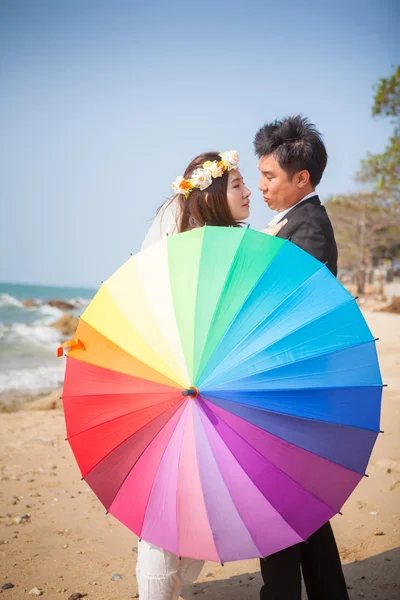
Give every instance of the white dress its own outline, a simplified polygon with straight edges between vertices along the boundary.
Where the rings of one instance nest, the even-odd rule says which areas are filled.
[[[136,571],[140,600],[178,600],[182,586],[193,582],[198,578],[205,561],[185,557],[181,558],[148,542],[141,540],[138,544],[138,557]],[[162,207],[153,222],[142,244],[142,250],[169,235],[177,234],[177,214],[178,206],[177,202],[171,202],[166,208]]]
[[[198,578],[205,561],[183,557],[180,559],[174,554],[145,541],[141,540],[138,544],[138,556],[136,572],[140,600],[178,600],[182,586],[186,584],[192,583]]]

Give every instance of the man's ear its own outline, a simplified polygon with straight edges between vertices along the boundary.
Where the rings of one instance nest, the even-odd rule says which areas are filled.
[[[296,184],[298,188],[303,188],[309,183],[310,179],[310,175],[308,171],[309,170],[303,170],[297,173],[296,172],[295,178]]]

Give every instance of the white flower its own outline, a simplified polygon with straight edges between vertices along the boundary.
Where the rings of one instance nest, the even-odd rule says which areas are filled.
[[[182,182],[184,178],[182,176],[178,176],[172,184],[172,188],[176,194],[180,193],[180,189],[179,186],[181,182]]]
[[[203,190],[210,186],[212,182],[212,178],[210,172],[203,168],[197,168],[193,173],[191,177],[191,182],[193,186],[202,190]]]
[[[226,151],[219,154],[222,160],[227,167],[228,171],[239,168],[238,167],[239,160],[239,156],[236,150]]]
[[[216,161],[210,162],[212,161],[207,161],[209,162],[204,163],[203,167],[210,173],[213,178],[220,177],[223,175],[224,171],[224,166],[221,162],[219,163]]]
[[[189,180],[184,179],[182,176],[178,176],[174,182],[172,184],[172,188],[176,194],[181,194],[185,195],[186,198],[190,192],[192,187],[193,187],[191,181]]]

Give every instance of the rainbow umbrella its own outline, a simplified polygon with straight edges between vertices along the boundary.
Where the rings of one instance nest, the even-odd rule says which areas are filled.
[[[68,439],[84,478],[110,513],[140,537],[177,555],[223,562],[265,556],[304,540],[335,515],[363,476],[378,433],[382,385],[374,340],[354,299],[324,265],[289,242],[250,229],[207,227],[167,238],[132,257],[103,284],[80,319],[75,341],[69,347],[63,395]]]

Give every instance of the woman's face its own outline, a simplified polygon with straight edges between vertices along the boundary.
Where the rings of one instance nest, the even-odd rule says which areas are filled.
[[[251,192],[245,185],[239,170],[235,169],[229,172],[228,178],[227,201],[233,220],[240,221],[247,219],[250,213],[250,198]]]

